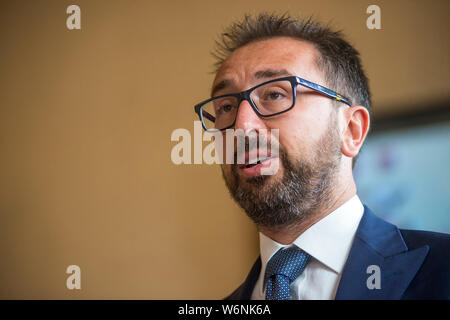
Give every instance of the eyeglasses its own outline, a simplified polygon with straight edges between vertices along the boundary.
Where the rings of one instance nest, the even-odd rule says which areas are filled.
[[[240,93],[230,94],[223,95],[211,98],[195,105],[194,109],[201,121],[204,130],[209,131],[220,131],[234,127],[240,104],[243,100],[247,100],[258,115],[262,117],[269,117],[278,115],[286,112],[292,109],[296,105],[297,85],[301,85],[321,93],[330,98],[344,103],[351,106],[349,99],[327,88],[296,76],[290,76],[267,81]]]

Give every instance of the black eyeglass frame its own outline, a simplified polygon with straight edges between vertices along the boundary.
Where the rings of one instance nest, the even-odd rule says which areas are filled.
[[[337,101],[342,102],[351,107],[352,105],[348,98],[332,90],[297,76],[288,76],[267,81],[249,89],[241,92],[240,93],[228,94],[210,98],[194,106],[195,113],[199,116],[203,129],[209,132],[222,131],[230,128],[234,126],[237,118],[237,111],[236,116],[233,122],[230,126],[220,129],[207,129],[204,122],[203,116],[204,116],[214,123],[216,118],[208,113],[204,115],[202,111],[203,106],[212,101],[220,98],[229,97],[236,97],[238,102],[237,109],[239,109],[240,105],[243,100],[247,100],[257,115],[265,118],[275,116],[289,111],[296,105],[297,85],[300,85],[309,88]],[[289,81],[291,84],[293,92],[293,102],[291,106],[285,110],[273,114],[265,115],[260,112],[250,96],[253,90],[270,83],[285,80]]]

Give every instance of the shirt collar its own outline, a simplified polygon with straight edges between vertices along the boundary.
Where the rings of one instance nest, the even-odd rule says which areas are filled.
[[[348,255],[359,223],[364,211],[364,208],[358,196],[355,195],[341,206],[320,220],[313,225],[303,233],[290,245],[283,245],[271,239],[260,232],[260,251],[262,266],[262,272],[265,272],[265,267],[272,256],[281,248],[289,247],[295,245],[337,273],[341,273],[345,264]]]

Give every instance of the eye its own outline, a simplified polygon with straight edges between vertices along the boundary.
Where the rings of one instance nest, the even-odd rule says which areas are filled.
[[[263,100],[267,101],[271,101],[283,99],[285,96],[282,92],[276,91],[269,91],[265,93],[263,97]]]
[[[216,111],[217,115],[219,115],[230,112],[232,111],[233,107],[231,104],[225,104],[220,106],[219,106]]]
[[[232,110],[233,106],[232,108],[232,105],[229,104],[222,107],[222,108],[224,112],[228,112]]]
[[[269,95],[269,99],[274,100],[276,100],[281,98],[284,96],[281,93],[277,92],[271,92]]]

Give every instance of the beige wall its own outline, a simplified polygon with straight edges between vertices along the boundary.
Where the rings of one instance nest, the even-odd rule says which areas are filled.
[[[0,262],[0,298],[115,298],[162,299],[221,298],[233,290],[244,278],[258,253],[258,237],[253,225],[231,200],[222,181],[219,167],[205,165],[177,166],[170,161],[170,152],[175,143],[170,141],[171,132],[178,127],[193,130],[193,105],[206,97],[212,80],[212,59],[209,54],[216,36],[224,27],[244,13],[265,10],[309,15],[313,14],[321,21],[333,20],[333,26],[342,29],[361,52],[373,91],[375,116],[394,114],[406,108],[416,108],[428,101],[448,101],[450,84],[449,61],[449,1],[304,1],[300,0],[250,1],[28,1],[6,0],[0,3]],[[66,7],[74,2],[82,8],[82,31],[66,30]],[[381,6],[382,30],[372,31],[365,27],[367,5],[375,3]],[[66,290],[66,267],[72,264],[80,265],[82,273],[82,290]]]

